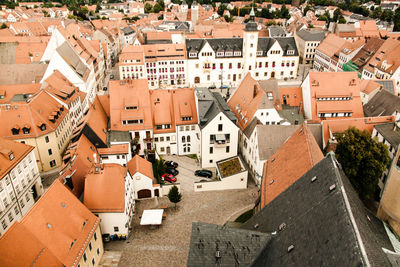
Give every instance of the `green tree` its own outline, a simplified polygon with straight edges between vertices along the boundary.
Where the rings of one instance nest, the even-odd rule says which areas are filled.
[[[217,12],[219,16],[222,16],[224,12],[227,8],[227,6],[223,4],[222,4],[218,7],[218,11]]]
[[[390,162],[387,146],[380,142],[378,142],[371,138],[371,134],[367,130],[361,131],[353,127],[351,127],[341,135],[337,137],[338,144],[336,150],[336,156],[343,169],[353,186],[362,199],[371,199],[373,196],[377,187],[378,181],[384,171],[388,166]]]
[[[8,28],[6,24],[4,23],[2,23],[0,27],[0,29],[4,29]]]
[[[375,19],[380,18],[382,14],[382,11],[381,7],[378,6],[378,7],[373,10],[371,17]]]
[[[147,2],[144,6],[145,13],[150,13],[152,9],[152,5],[151,4]]]
[[[159,3],[156,3],[153,7],[153,13],[158,13],[163,10],[163,9]]]
[[[169,191],[168,196],[169,201],[175,204],[175,210],[176,208],[176,204],[181,201],[182,196],[179,191],[178,187],[174,185]]]
[[[157,2],[160,6],[163,11],[165,7],[165,5],[164,0],[157,0]]]
[[[336,8],[334,12],[332,20],[333,22],[337,22],[339,18],[342,14],[341,15],[341,10],[338,8]]]
[[[289,11],[286,7],[285,4],[283,4],[280,11],[281,13],[281,17],[284,18],[288,19],[290,18]]]

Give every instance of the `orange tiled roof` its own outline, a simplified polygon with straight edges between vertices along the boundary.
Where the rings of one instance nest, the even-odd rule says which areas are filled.
[[[119,164],[104,164],[100,167],[98,167],[99,171],[96,173],[94,168],[85,176],[84,198],[84,204],[91,212],[124,212],[125,208],[125,179],[127,172],[127,168]]]
[[[23,266],[35,264],[41,266],[76,266],[84,251],[88,245],[88,243],[98,226],[100,219],[95,216],[57,180],[56,180],[19,223],[22,227],[18,225],[11,228],[9,233],[0,238],[0,245],[2,253],[8,257],[0,257],[3,266],[9,266],[4,262],[11,262],[11,266]],[[18,237],[22,234],[30,233],[24,236],[24,243]],[[14,251],[18,245],[18,255]],[[27,253],[20,253],[25,250]]]
[[[0,179],[1,179],[30,153],[34,148],[34,147],[24,144],[10,140],[5,139],[0,136]],[[13,159],[10,159],[10,155],[12,155]]]
[[[261,199],[261,208],[269,203],[294,183],[303,175],[324,157],[311,131],[305,123],[279,148],[280,149],[265,162],[262,180]]]
[[[176,125],[198,124],[196,103],[195,101],[194,88],[181,88],[176,90],[171,90],[172,94],[174,109],[175,121]],[[187,120],[183,121],[182,118],[184,117],[191,117],[193,120]]]
[[[127,144],[113,144],[115,145],[110,145],[110,147],[106,148],[98,148],[98,153],[101,155],[106,155],[123,154],[128,154],[129,152],[129,145]]]
[[[161,90],[150,90],[150,98],[152,110],[153,118],[153,129],[154,133],[160,133],[175,132],[175,121],[174,112],[172,102],[172,95],[169,90],[165,90],[159,89]],[[169,125],[172,126],[168,129],[157,129],[157,125]]]
[[[138,172],[154,180],[152,165],[150,162],[143,158],[138,155],[136,155],[128,162],[127,167],[129,172],[131,176]]]

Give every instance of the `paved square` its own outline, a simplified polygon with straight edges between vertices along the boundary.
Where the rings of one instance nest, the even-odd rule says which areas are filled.
[[[235,218],[244,212],[253,207],[257,196],[258,189],[250,179],[248,189],[201,192],[194,193],[193,188],[193,181],[200,179],[194,176],[193,172],[198,168],[193,160],[187,157],[173,157],[179,164],[178,170],[179,170],[178,180],[181,184],[182,190],[182,198],[181,202],[177,204],[177,209],[174,208],[174,204],[169,202],[167,196],[157,199],[140,200],[136,202],[136,214],[133,219],[132,223],[133,229],[128,240],[124,241],[116,241],[105,244],[105,250],[122,251],[122,255],[119,266],[186,266],[189,249],[192,222],[197,221],[222,225],[227,222],[230,218]],[[160,227],[140,226],[140,216],[144,209],[160,208],[162,206],[167,206],[166,212],[167,216]],[[186,165],[187,158],[189,164],[192,160],[194,163]],[[186,177],[190,173],[191,177]]]

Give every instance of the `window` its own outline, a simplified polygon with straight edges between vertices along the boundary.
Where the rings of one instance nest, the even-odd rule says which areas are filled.
[[[161,152],[164,152],[165,150],[164,146],[163,148],[162,146],[160,149]]]
[[[88,261],[87,260],[87,257],[85,252],[83,255],[84,262]]]
[[[158,142],[159,138],[158,140],[158,137],[155,137],[155,142]]]
[[[2,227],[4,231],[7,227],[7,225],[5,219],[3,219],[2,222]]]
[[[192,141],[190,140],[190,136],[187,136],[187,142],[188,142]]]
[[[119,227],[114,226],[114,230],[115,232],[119,232]]]
[[[14,210],[16,215],[20,214],[19,213],[19,211],[18,206],[15,206]]]
[[[45,142],[48,143],[49,143],[49,137],[47,136],[45,136]]]
[[[213,163],[213,160],[209,160],[209,163]]]
[[[98,247],[96,251],[97,253],[98,256],[100,253],[100,251]]]
[[[185,136],[182,136],[182,141],[184,144],[186,140]]]
[[[31,201],[30,200],[29,193],[26,193],[25,197],[27,202]]]
[[[164,137],[160,137],[160,142],[164,142]]]
[[[51,155],[52,155],[52,149],[48,149],[48,154]]]
[[[218,131],[222,131],[223,129],[223,124],[218,124]]]
[[[170,141],[170,137],[168,135],[166,138],[166,141]]]
[[[230,151],[230,147],[228,145],[226,148],[226,153],[229,153]]]
[[[89,249],[91,252],[92,248],[92,245],[90,241],[89,245]]]
[[[56,161],[54,160],[53,160],[49,162],[50,166],[50,167],[54,167],[56,165]]]
[[[213,147],[210,147],[209,149],[209,153],[212,154],[213,154]]]
[[[23,208],[25,207],[25,204],[22,198],[20,201],[20,205],[22,209]]]
[[[8,216],[10,223],[14,220],[12,213],[10,212],[8,215]]]

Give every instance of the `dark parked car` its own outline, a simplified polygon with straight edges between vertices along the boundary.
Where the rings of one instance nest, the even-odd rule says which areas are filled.
[[[229,89],[229,86],[225,85],[224,85],[219,88],[221,89]]]
[[[169,168],[175,168],[175,170],[178,166],[178,163],[173,161],[166,161],[165,164],[166,167]]]
[[[216,89],[216,86],[214,85],[210,85],[212,86],[208,87],[208,89]]]
[[[114,75],[112,73],[110,76],[110,79],[114,79]]]
[[[166,174],[164,174],[161,176],[163,180],[167,181],[173,183],[171,182],[176,182],[177,180],[177,178],[170,174],[164,173]]]
[[[175,176],[179,174],[179,171],[173,168],[166,168],[166,173],[170,174]]]
[[[194,174],[196,175],[194,176],[198,176],[210,178],[212,177],[212,172],[208,170],[196,170]]]

